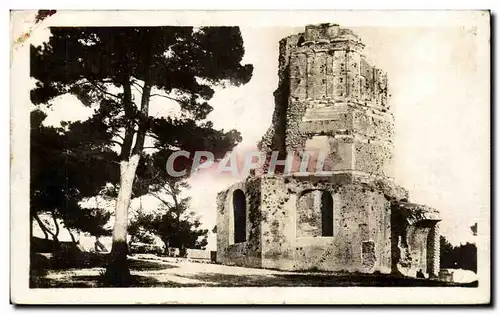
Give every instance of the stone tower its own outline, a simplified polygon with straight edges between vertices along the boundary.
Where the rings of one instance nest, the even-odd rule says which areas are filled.
[[[292,270],[315,269],[337,271],[396,273],[411,276],[420,271],[430,276],[439,272],[439,247],[438,212],[429,207],[408,203],[408,192],[393,183],[393,139],[394,119],[389,106],[386,73],[367,62],[363,53],[364,45],[356,34],[335,24],[307,25],[303,33],[287,37],[280,41],[279,69],[279,86],[275,93],[275,108],[271,127],[260,142],[260,149],[269,155],[277,150],[282,158],[291,152],[318,151],[326,156],[321,175],[309,167],[304,171],[297,168],[295,162],[291,172],[281,173],[262,171],[218,194],[218,239],[217,261],[224,264]]]
[[[336,25],[309,25],[303,34],[295,35],[283,39],[280,44],[280,86],[276,93],[276,107],[272,126],[263,139],[261,147],[264,151],[280,150],[281,152],[320,149],[328,154],[324,170],[338,172],[353,172],[373,176],[392,177],[392,140],[394,120],[388,106],[387,76],[384,72],[368,63],[363,54],[364,46],[358,36],[348,29],[343,29]]]

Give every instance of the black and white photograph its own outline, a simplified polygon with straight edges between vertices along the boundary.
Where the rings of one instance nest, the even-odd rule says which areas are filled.
[[[11,10],[11,301],[18,304],[165,303],[267,304],[272,303],[484,304],[490,302],[490,11],[265,11],[232,12]]]

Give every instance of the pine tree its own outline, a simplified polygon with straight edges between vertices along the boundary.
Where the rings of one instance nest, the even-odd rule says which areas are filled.
[[[146,136],[154,139],[154,145],[159,151],[156,160],[167,158],[174,150],[183,149],[190,151],[215,149],[216,156],[230,149],[241,139],[237,131],[214,130],[213,124],[205,119],[212,109],[208,102],[214,95],[214,86],[231,84],[237,86],[247,83],[251,78],[253,66],[240,64],[245,53],[239,27],[205,27],[201,28],[183,27],[59,27],[51,29],[52,36],[43,46],[31,47],[31,76],[37,79],[37,85],[31,92],[31,99],[34,104],[46,104],[59,95],[70,93],[77,96],[84,105],[98,105],[98,109],[92,118],[82,123],[92,125],[95,130],[82,132],[82,137],[88,140],[89,145],[106,147],[119,146],[117,161],[119,166],[118,193],[116,197],[115,222],[113,233],[113,245],[106,274],[115,284],[125,285],[129,284],[130,274],[127,261],[127,234],[128,210],[133,194],[135,177],[144,154]],[[178,105],[184,113],[178,117],[154,117],[150,115],[149,104],[152,97],[161,97]],[[141,95],[135,100],[133,91]]]

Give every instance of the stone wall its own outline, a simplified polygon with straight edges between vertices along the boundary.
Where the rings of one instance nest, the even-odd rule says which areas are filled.
[[[269,177],[267,176],[262,178],[262,200],[261,204],[262,218],[262,264],[264,268],[293,269],[294,263],[294,259],[292,243],[291,239],[295,237],[294,218],[295,203],[291,203],[290,194],[287,188],[284,177],[278,176]]]
[[[389,273],[391,269],[390,214],[390,200],[407,198],[406,191],[398,188],[389,181],[366,181],[353,175],[340,174],[329,177],[262,176],[249,179],[231,186],[227,191],[218,194],[218,218],[217,233],[218,243],[217,261],[223,264],[291,270],[312,270],[375,272]],[[317,192],[330,193],[333,203],[333,236],[321,236],[322,220],[317,216],[312,220],[310,215],[304,215],[304,208],[300,206],[301,195]],[[247,202],[247,240],[243,243],[234,243],[232,195],[237,188],[245,193]],[[310,231],[301,233],[299,225],[307,222]],[[318,208],[317,201],[313,199],[312,208]]]
[[[261,230],[260,205],[261,191],[260,187],[261,179],[256,177],[235,184],[225,191],[219,193],[217,197],[217,262],[229,265],[233,265],[253,267],[261,267]],[[235,243],[234,215],[233,196],[235,190],[240,190],[245,194],[246,208],[246,226],[245,235],[246,241],[239,243]]]
[[[336,176],[332,178],[300,178],[276,176],[276,177],[262,177],[262,195],[268,195],[262,199],[262,247],[263,267],[293,270],[309,270],[313,269],[333,271],[350,271],[391,273],[391,250],[390,233],[391,229],[390,212],[390,199],[402,199],[407,195],[392,187],[387,183],[383,189],[381,184],[362,183],[354,177]],[[304,222],[301,213],[300,196],[311,191],[323,191],[331,194],[333,201],[333,236],[327,237],[321,236],[319,231],[310,230],[306,233],[301,232],[299,225]],[[312,230],[321,228],[321,220],[316,218],[307,221]]]

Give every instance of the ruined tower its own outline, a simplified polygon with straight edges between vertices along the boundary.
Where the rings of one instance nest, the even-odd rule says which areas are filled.
[[[279,72],[279,86],[275,93],[275,109],[271,126],[260,143],[261,150],[267,154],[277,150],[283,158],[288,152],[319,151],[326,156],[321,175],[309,168],[304,172],[294,167],[290,173],[273,174],[264,171],[232,186],[218,195],[217,261],[224,264],[292,270],[315,269],[337,271],[396,273],[411,276],[420,271],[430,276],[437,275],[439,268],[439,247],[438,212],[429,207],[408,203],[408,192],[393,182],[393,141],[394,119],[389,106],[387,77],[385,73],[368,62],[363,53],[364,45],[356,34],[335,24],[308,25],[303,32],[280,40]]]

